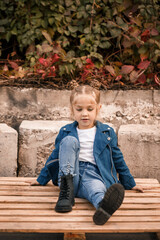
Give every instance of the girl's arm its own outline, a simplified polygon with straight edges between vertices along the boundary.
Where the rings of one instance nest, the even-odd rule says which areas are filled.
[[[125,188],[126,189],[132,189],[136,187],[137,188],[135,181],[125,161],[124,160],[123,155],[121,151],[118,146],[117,141],[117,136],[113,129],[111,137],[112,137],[111,147],[112,149],[112,156],[114,165],[116,170],[119,175],[119,179],[121,183]]]

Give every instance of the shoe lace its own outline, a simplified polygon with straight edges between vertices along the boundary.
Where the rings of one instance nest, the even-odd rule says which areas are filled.
[[[66,180],[64,179],[61,184],[62,184],[61,191],[60,190],[59,200],[68,199],[69,199],[70,188],[69,185],[68,185]]]

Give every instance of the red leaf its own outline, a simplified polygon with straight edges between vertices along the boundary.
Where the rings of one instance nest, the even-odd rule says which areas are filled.
[[[115,76],[116,75],[115,72],[114,68],[112,66],[108,65],[106,65],[105,68],[112,76]]]
[[[153,28],[150,33],[152,36],[158,36],[159,34],[158,30],[154,28]]]
[[[41,64],[46,67],[48,67],[51,59],[47,58],[49,59],[40,58],[38,59]]]
[[[138,64],[137,68],[142,69],[147,69],[150,64],[150,61],[146,60],[147,61],[143,61]]]
[[[5,72],[9,70],[7,65],[5,64],[3,68],[3,72],[4,70]]]
[[[160,80],[155,73],[154,79],[156,83],[160,86]]]
[[[141,40],[145,42],[150,38],[150,31],[149,30],[145,30],[141,35]]]
[[[150,31],[148,30],[146,30],[141,34],[142,38],[144,36],[149,36],[150,35]]]
[[[147,52],[143,54],[140,54],[140,58],[142,62],[148,58],[148,52]]]
[[[87,57],[86,62],[89,64],[93,64],[92,60],[88,58]]]
[[[118,81],[122,78],[122,75],[118,75],[115,80]]]
[[[140,75],[140,76],[137,80],[138,82],[144,84],[146,82],[146,78],[145,74],[144,74]]]
[[[54,54],[54,56],[52,58],[52,64],[58,61],[60,57],[59,58],[58,54]]]
[[[14,70],[18,70],[19,67],[18,64],[12,61],[8,60],[9,63]]]
[[[135,83],[138,77],[139,73],[137,71],[133,70],[130,74],[130,81],[133,83]]]
[[[122,74],[128,74],[133,71],[134,67],[135,66],[129,65],[123,65],[121,71]]]
[[[38,59],[41,64],[43,65],[45,60],[44,58],[40,58]]]
[[[84,67],[88,69],[95,67],[93,66],[95,66],[91,59],[87,58],[86,61],[88,64]]]
[[[45,73],[45,70],[39,69],[37,69],[37,73],[41,73],[39,74]]]

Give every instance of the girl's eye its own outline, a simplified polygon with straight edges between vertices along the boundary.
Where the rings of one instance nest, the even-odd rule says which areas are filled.
[[[89,108],[88,111],[92,111],[93,109],[94,108]]]
[[[77,111],[81,111],[83,109],[76,109]]]

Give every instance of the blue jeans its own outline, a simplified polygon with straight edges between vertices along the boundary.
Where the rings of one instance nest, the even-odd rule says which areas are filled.
[[[100,174],[99,170],[97,166],[89,162],[85,162],[79,161],[79,155],[80,145],[78,141],[75,137],[71,136],[66,136],[68,137],[63,138],[60,144],[59,157],[59,178],[58,182],[60,186],[60,182],[61,176],[65,175],[70,174],[75,178],[73,178],[74,186],[74,191],[75,197],[84,198],[86,199],[93,204],[95,208],[98,208],[99,204],[103,198],[106,191],[107,190],[104,182]]]

